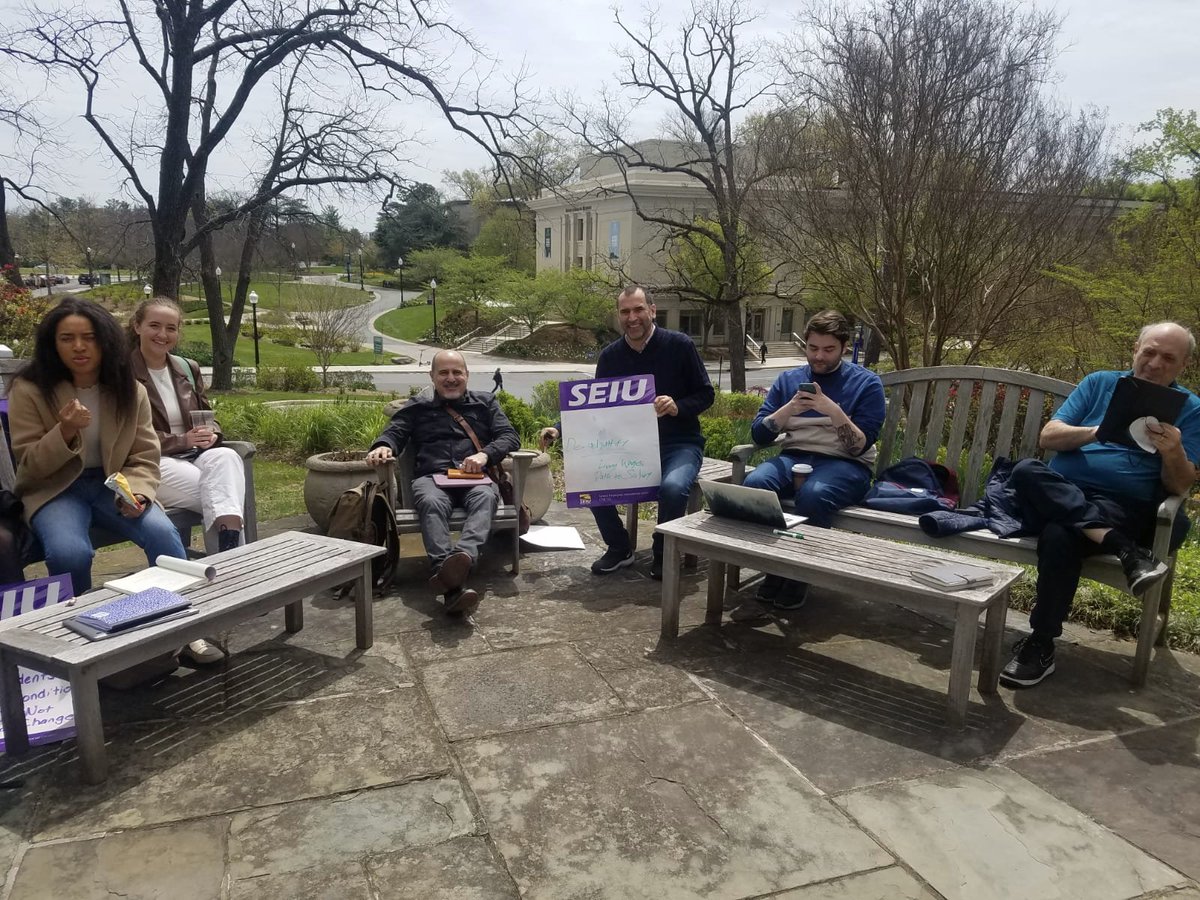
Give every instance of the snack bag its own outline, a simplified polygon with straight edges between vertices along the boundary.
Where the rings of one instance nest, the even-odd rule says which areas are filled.
[[[108,476],[104,482],[105,486],[111,490],[127,505],[134,509],[141,509],[141,502],[135,497],[127,480],[122,473],[118,472]]]

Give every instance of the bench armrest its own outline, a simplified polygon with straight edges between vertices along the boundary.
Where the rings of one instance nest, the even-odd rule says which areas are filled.
[[[1156,559],[1167,561],[1170,555],[1170,540],[1176,515],[1186,500],[1186,495],[1173,495],[1166,498],[1158,507],[1152,551]]]
[[[740,484],[744,482],[747,467],[753,454],[764,447],[781,446],[787,436],[787,432],[782,432],[768,445],[759,445],[754,443],[735,445],[730,451],[728,458],[733,464],[731,483]]]

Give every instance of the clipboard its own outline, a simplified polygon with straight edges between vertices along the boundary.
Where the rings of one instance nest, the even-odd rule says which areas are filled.
[[[1160,422],[1174,424],[1186,401],[1187,395],[1179,390],[1127,375],[1118,380],[1103,419],[1097,430],[1096,440],[1100,442],[1118,444],[1133,449],[1142,450],[1130,433],[1129,427],[1137,419],[1152,416]]]

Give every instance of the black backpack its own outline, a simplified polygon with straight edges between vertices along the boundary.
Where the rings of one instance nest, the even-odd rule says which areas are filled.
[[[326,533],[330,537],[361,542],[383,547],[386,553],[372,559],[372,583],[375,593],[383,593],[391,586],[398,566],[399,556],[399,537],[393,512],[384,487],[375,481],[365,481],[343,492],[332,508]],[[349,592],[348,586],[342,588],[342,597]]]

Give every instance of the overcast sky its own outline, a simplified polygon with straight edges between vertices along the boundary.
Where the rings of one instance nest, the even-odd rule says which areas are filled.
[[[1195,52],[1196,35],[1200,34],[1200,0],[1073,0],[1053,5],[1065,17],[1060,44],[1058,99],[1071,107],[1093,106],[1105,110],[1120,139],[1132,140],[1134,127],[1167,105],[1191,110],[1200,107],[1200,71]],[[608,3],[589,0],[463,0],[449,4],[453,17],[466,26],[491,55],[501,71],[527,66],[533,84],[542,92],[570,90],[586,100],[612,79],[615,68],[613,48],[621,39]],[[396,107],[393,113],[394,124],[406,134],[418,134],[423,144],[410,150],[412,165],[406,173],[412,179],[440,184],[443,170],[480,167],[487,162],[481,151],[451,133],[438,116],[423,107]],[[56,193],[87,196],[101,202],[119,191],[112,169],[94,149],[90,128],[69,123],[65,131],[73,140],[78,156],[62,163]],[[212,168],[221,188],[238,189],[252,166],[253,155],[248,146],[236,146]],[[762,16],[757,27],[763,37],[773,37],[790,28],[795,3],[759,3]],[[377,205],[365,202],[340,204],[345,223],[369,230],[373,227]],[[65,119],[78,114],[78,97],[55,98],[54,111]],[[633,22],[641,16],[639,4],[623,4]],[[0,0],[0,14],[8,15],[14,7],[10,0]],[[648,116],[643,123],[650,137],[656,119]],[[664,9],[678,8],[681,3],[670,3]]]

